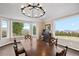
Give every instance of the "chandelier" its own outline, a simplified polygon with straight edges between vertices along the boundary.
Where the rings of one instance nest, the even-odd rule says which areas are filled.
[[[39,3],[30,3],[32,4],[27,3],[26,4],[21,6],[21,11],[23,15],[33,18],[37,18],[42,17],[45,13],[45,11]]]

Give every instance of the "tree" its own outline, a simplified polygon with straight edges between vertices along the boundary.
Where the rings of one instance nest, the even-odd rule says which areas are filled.
[[[22,30],[24,26],[23,23],[15,22],[13,22],[13,33],[17,35],[21,35],[22,34]]]

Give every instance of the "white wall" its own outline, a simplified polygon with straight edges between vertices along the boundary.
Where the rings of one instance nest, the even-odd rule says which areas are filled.
[[[44,28],[44,21],[40,21],[42,22],[38,22],[37,26],[38,30],[38,35],[41,35],[42,31]]]
[[[0,21],[0,41],[1,39],[1,19]]]
[[[48,24],[52,25],[51,26],[51,31],[54,38],[55,34],[55,25],[54,21],[56,20],[51,19],[49,20],[43,20],[37,23],[38,33],[38,35],[41,35],[43,29],[45,29],[45,25]]]

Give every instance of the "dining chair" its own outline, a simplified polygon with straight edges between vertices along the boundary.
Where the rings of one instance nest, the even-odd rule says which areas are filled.
[[[58,43],[58,39],[53,37],[52,36],[49,40],[49,45],[54,45],[54,43],[56,47]]]
[[[27,52],[25,51],[23,47],[19,49],[17,43],[15,39],[14,41],[14,45],[13,46],[15,53],[16,56],[19,56],[20,54],[25,53],[25,56],[27,56]]]
[[[67,52],[68,46],[65,46],[64,49],[59,52],[56,52],[56,56],[66,56]]]
[[[26,36],[25,34],[25,39],[29,39],[32,40],[32,36],[28,34]]]

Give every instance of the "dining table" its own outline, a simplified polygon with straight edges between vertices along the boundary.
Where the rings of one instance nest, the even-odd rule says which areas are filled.
[[[40,40],[33,38],[35,39],[29,40],[31,39],[26,39],[20,40],[20,42],[23,47],[27,53],[28,56],[56,56],[56,52],[58,51],[58,52],[62,50],[56,46],[55,45],[54,43],[52,46],[48,45],[50,44],[44,41]]]

